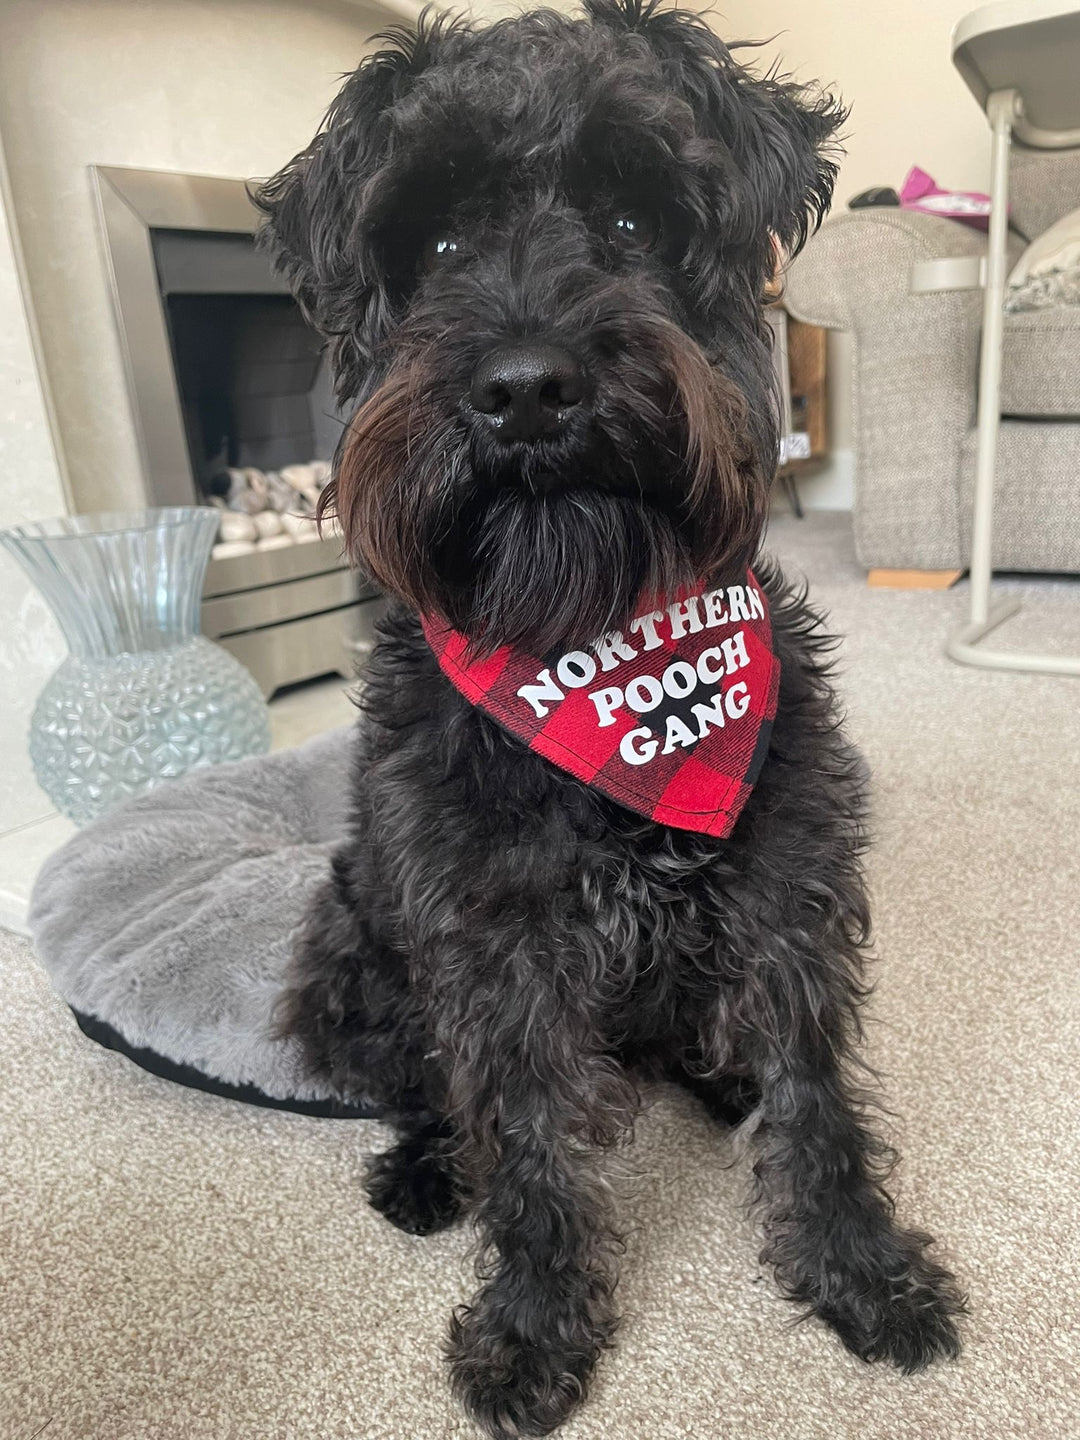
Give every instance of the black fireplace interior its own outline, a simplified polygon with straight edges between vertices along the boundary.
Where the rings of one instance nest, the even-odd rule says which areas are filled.
[[[227,466],[253,466],[265,471],[332,456],[342,424],[333,401],[321,342],[251,236],[231,233],[157,229],[152,234],[159,284],[165,305],[193,475],[202,494],[220,493],[220,476]]]

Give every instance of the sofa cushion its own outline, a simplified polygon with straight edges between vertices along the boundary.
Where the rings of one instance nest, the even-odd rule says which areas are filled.
[[[1011,153],[1009,191],[1011,220],[1014,225],[1029,241],[1034,240],[1068,212],[1080,206],[1080,149],[1060,151],[1034,150],[1014,143]]]
[[[1006,315],[1002,367],[1001,409],[1004,416],[1027,418],[1080,418],[1080,306],[1061,306],[1029,311],[1020,311]]]
[[[1058,304],[1080,304],[1080,206],[1066,214],[1027,247],[1009,275],[1005,299],[1006,312],[1041,309]]]
[[[1080,424],[1061,422],[1032,423],[1025,420],[1003,420],[999,432],[994,507],[993,563],[996,569],[1032,572],[1080,573],[1080,509],[1077,480],[1080,470]],[[977,431],[972,428],[961,447],[958,501],[961,528],[962,564],[967,564],[971,553],[971,536],[978,443]]]

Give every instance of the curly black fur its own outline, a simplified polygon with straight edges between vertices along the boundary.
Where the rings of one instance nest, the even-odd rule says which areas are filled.
[[[492,1437],[547,1434],[580,1402],[599,1353],[612,1342],[619,1232],[602,1156],[631,1133],[640,1074],[677,1076],[727,1119],[752,1111],[766,1249],[784,1293],[828,1321],[855,1354],[912,1369],[959,1348],[953,1318],[963,1307],[950,1275],[927,1256],[928,1237],[897,1228],[883,1183],[892,1157],[869,1123],[856,1054],[869,922],[860,863],[865,839],[862,765],[842,734],[829,675],[830,642],[807,600],[762,563],[783,682],[765,768],[729,840],[663,827],[618,806],[525,749],[449,686],[422,636],[417,609],[447,617],[481,650],[516,642],[543,654],[626,622],[642,594],[739,570],[758,547],[778,441],[762,297],[779,246],[792,253],[827,209],[835,170],[828,151],[845,112],[830,96],[750,71],[694,16],[634,0],[589,0],[582,20],[542,11],[484,28],[429,18],[366,61],[344,87],[318,137],[259,194],[277,256],[308,312],[333,342],[340,397],[356,406],[336,462],[334,500],[351,549],[402,602],[389,614],[365,679],[352,832],[305,923],[281,1023],[342,1095],[379,1101],[401,1138],[369,1168],[370,1201],[399,1227],[426,1234],[470,1210],[482,1239],[479,1294],[453,1317],[449,1350],[455,1388]],[[506,443],[469,401],[470,379],[483,358],[509,339],[560,346],[588,379],[582,401],[554,434]]]

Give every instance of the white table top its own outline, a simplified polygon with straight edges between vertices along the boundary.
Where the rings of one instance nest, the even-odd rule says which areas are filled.
[[[1072,131],[1080,129],[1080,6],[1060,0],[998,0],[965,16],[957,23],[952,36],[952,59],[982,109],[992,91],[1014,88],[1022,94],[1027,121],[1044,131]]]

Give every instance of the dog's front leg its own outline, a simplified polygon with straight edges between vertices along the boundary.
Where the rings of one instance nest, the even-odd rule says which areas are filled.
[[[632,1117],[634,1090],[614,1062],[604,1056],[586,1010],[585,987],[573,979],[565,955],[556,955],[534,939],[497,960],[498,986],[469,1000],[467,1025],[447,1018],[451,1111],[462,1138],[463,1165],[480,1198],[476,1215],[483,1247],[477,1268],[484,1285],[471,1303],[454,1314],[449,1350],[455,1387],[478,1422],[494,1437],[548,1434],[582,1401],[596,1360],[613,1335],[616,1234],[609,1193],[601,1172],[602,1149],[619,1139]]]
[[[752,991],[753,1035],[749,1045],[761,1094],[758,1161],[755,1170],[764,1203],[767,1244],[762,1258],[775,1265],[781,1289],[791,1298],[804,1303],[837,1331],[846,1346],[865,1360],[889,1359],[907,1373],[920,1368],[938,1356],[956,1356],[960,1347],[953,1318],[965,1308],[952,1276],[927,1254],[930,1236],[898,1227],[884,1183],[892,1152],[867,1123],[859,1090],[848,1078],[857,998],[842,966],[822,963],[795,947],[778,942],[774,962],[763,963]]]

